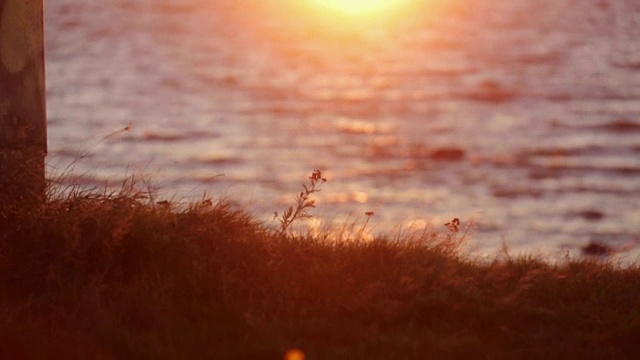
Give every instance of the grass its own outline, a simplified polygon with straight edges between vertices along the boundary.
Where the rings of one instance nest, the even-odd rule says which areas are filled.
[[[444,234],[427,233],[399,238],[362,239],[332,240],[332,233],[296,235],[288,230],[297,208],[306,216],[312,187],[303,193],[288,218],[283,216],[280,229],[272,229],[251,217],[247,212],[224,201],[215,202],[208,198],[182,207],[159,201],[126,183],[121,192],[71,190],[51,195],[43,206],[30,210],[0,209],[0,358],[22,359],[57,358],[80,359],[283,359],[286,353],[299,360],[298,348],[310,359],[392,359],[609,358],[636,358],[640,357],[640,269],[587,259],[552,264],[533,257],[509,257],[493,261],[475,260],[459,253],[459,221],[452,221]],[[318,172],[314,181],[323,181]]]

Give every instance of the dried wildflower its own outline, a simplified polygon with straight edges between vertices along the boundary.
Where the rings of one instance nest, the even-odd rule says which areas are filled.
[[[455,232],[456,233],[459,231],[460,221],[458,218],[455,218],[451,221],[443,225],[446,226],[447,226],[451,232]]]
[[[213,203],[211,199],[206,199],[202,201],[202,206],[209,207],[213,206]]]
[[[326,178],[322,177],[322,173],[320,170],[316,169],[314,169],[309,179],[313,183],[317,183],[318,181],[325,182],[327,181]]]
[[[371,217],[375,214],[374,213],[373,211],[368,211],[364,213],[367,216],[366,220],[363,225],[358,234],[358,238],[361,239],[363,238],[363,235]]]

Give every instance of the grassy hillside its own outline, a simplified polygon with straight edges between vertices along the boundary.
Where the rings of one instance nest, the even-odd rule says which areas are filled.
[[[425,234],[413,238],[333,241],[330,233],[318,236],[290,234],[284,213],[280,229],[270,229],[231,204],[206,199],[179,209],[166,202],[157,203],[136,192],[104,193],[72,191],[50,197],[45,205],[34,210],[3,209],[0,215],[0,358],[209,359],[283,359],[288,350],[300,349],[308,359],[573,358],[640,358],[640,268],[620,268],[606,263],[584,259],[554,265],[529,257],[483,262],[462,257],[457,251],[459,235],[455,226],[445,235]],[[311,199],[303,193],[289,216]],[[312,195],[314,186],[305,190]]]

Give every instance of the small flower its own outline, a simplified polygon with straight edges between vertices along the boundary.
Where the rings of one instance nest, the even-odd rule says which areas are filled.
[[[374,214],[374,212],[372,211],[367,211],[369,212],[365,212],[365,215],[369,217],[373,216]]]

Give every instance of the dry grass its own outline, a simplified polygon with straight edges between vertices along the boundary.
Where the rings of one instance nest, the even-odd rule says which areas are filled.
[[[242,209],[206,198],[181,208],[153,200],[152,196],[126,184],[117,192],[75,190],[59,192],[36,210],[0,210],[0,358],[281,359],[289,349],[301,349],[311,359],[537,358],[637,358],[640,354],[640,269],[636,267],[619,268],[608,263],[582,259],[554,265],[527,256],[480,263],[458,254],[456,247],[460,239],[456,228],[443,235],[427,234],[399,239],[333,241],[329,234],[296,236],[258,223]]]

